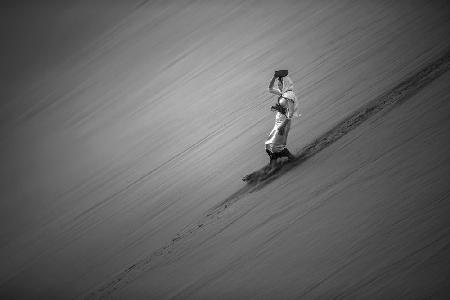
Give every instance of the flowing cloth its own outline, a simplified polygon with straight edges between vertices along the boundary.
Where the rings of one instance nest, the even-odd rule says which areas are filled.
[[[275,122],[274,126],[267,139],[265,143],[265,148],[273,153],[276,153],[284,150],[286,146],[287,139],[291,124],[291,119],[294,118],[299,117],[297,98],[293,90],[293,83],[291,79],[287,76],[282,78],[283,83],[282,90],[278,89],[279,88],[270,87],[270,92],[271,92],[280,96],[278,102],[283,105],[286,109],[286,114],[282,114],[281,112],[277,112],[275,118]],[[279,128],[286,121],[287,123],[282,134],[280,133]]]
[[[285,149],[288,135],[290,128],[291,120],[287,120],[288,123],[285,126],[283,134],[280,133],[279,128],[281,125],[287,118],[283,113],[277,112],[275,119],[275,124],[267,139],[265,143],[265,148],[273,153],[280,152]]]
[[[293,110],[289,113],[292,113],[291,118],[293,117],[295,118],[300,117],[300,114],[298,108],[298,103],[297,98],[293,90],[294,88],[293,82],[289,76],[286,76],[282,78],[283,84],[282,90],[277,89],[281,94],[281,98],[288,99],[292,101],[294,105]]]

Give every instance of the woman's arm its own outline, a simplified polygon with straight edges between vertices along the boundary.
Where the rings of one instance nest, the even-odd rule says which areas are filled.
[[[269,88],[269,92],[277,95],[280,96],[282,95],[281,91],[277,88],[274,87],[275,79],[278,77],[273,76],[272,80],[270,81]]]

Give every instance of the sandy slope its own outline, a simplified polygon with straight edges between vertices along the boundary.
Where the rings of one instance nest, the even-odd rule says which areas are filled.
[[[0,294],[19,298],[69,298],[95,291],[95,287],[169,243],[176,233],[202,217],[203,213],[242,186],[240,176],[263,165],[267,159],[262,150],[263,140],[273,121],[268,108],[274,100],[265,90],[273,68],[289,68],[304,112],[289,134],[291,147],[298,150],[359,107],[389,89],[450,47],[449,8],[445,1],[396,3],[389,1],[306,1],[277,4],[231,1],[224,4],[197,1],[165,4],[149,1],[45,76],[27,85],[1,110],[2,201]],[[182,242],[175,255],[162,256],[162,264],[141,274],[118,291],[118,296],[206,297],[216,293],[225,297],[234,295],[267,297],[328,296],[376,296],[383,291],[389,296],[442,291],[448,259],[448,228],[444,218],[448,213],[448,143],[444,140],[449,128],[448,75],[394,110],[373,119],[270,186],[239,201],[224,216]]]
[[[448,291],[450,230],[448,223],[450,190],[448,184],[450,145],[444,141],[450,127],[449,85],[450,73],[440,79],[411,99],[387,113],[371,120],[268,186],[236,202],[214,221],[205,225],[195,233],[187,236],[162,257],[155,256],[140,276],[118,293],[120,299],[144,299],[150,295],[157,298],[204,299],[260,299],[336,297],[351,298],[427,298],[431,296],[444,299]]]

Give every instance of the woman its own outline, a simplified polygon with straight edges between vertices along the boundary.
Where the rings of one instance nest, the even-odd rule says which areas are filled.
[[[291,118],[299,116],[297,109],[297,99],[295,94],[293,91],[293,82],[287,75],[287,70],[280,71],[276,71],[269,85],[269,92],[270,92],[279,96],[278,103],[271,109],[277,111],[275,118],[275,124],[265,143],[265,149],[270,158],[270,165],[274,165],[277,159],[283,157],[287,157],[289,161],[295,158],[286,147],[286,143],[291,124]],[[274,87],[276,79],[278,88]]]

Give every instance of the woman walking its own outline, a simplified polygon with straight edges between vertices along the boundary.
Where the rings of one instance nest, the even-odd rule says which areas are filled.
[[[272,106],[272,110],[276,112],[274,126],[265,143],[265,148],[270,160],[270,165],[273,166],[276,162],[278,158],[285,157],[292,161],[295,158],[289,151],[286,146],[287,139],[293,117],[299,117],[297,109],[297,99],[293,89],[293,82],[288,76],[288,70],[281,70],[275,72],[273,77],[270,82],[269,87],[269,92],[279,96],[276,105]],[[275,87],[275,81],[277,81],[277,87]]]

